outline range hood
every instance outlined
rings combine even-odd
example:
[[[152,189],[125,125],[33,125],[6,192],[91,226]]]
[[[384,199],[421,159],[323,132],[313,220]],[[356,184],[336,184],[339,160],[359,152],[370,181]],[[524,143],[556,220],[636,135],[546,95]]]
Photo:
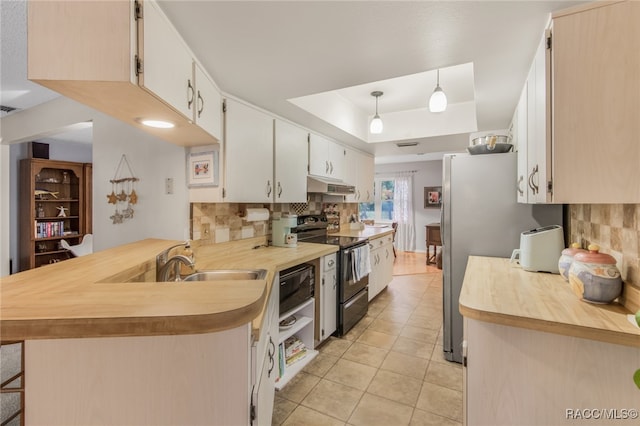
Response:
[[[355,186],[349,185],[342,182],[338,182],[333,180],[321,178],[320,177],[308,176],[307,179],[307,192],[312,193],[319,193],[333,195],[339,195],[343,196],[347,195],[351,195],[355,193]]]

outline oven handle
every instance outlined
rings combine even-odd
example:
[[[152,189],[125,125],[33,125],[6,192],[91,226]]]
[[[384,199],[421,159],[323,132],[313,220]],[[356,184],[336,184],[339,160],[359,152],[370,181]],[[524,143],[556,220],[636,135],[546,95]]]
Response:
[[[312,266],[303,264],[300,267],[293,270],[289,272],[285,275],[281,275],[280,278],[280,282],[282,286],[282,281],[285,280],[290,277],[298,274],[308,269],[312,269]]]
[[[348,254],[355,250],[356,249],[363,247],[369,244],[370,248],[371,246],[368,240],[364,240],[363,242],[343,250],[341,250],[343,254]]]
[[[360,291],[359,295],[354,296],[349,302],[344,305],[344,309],[348,309],[350,307],[360,299],[363,297],[368,297],[368,287],[365,287],[365,289]]]

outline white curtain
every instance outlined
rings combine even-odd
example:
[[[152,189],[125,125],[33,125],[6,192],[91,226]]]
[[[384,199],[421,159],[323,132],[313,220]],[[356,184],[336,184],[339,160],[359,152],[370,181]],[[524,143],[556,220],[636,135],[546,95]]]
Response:
[[[399,176],[395,177],[393,219],[398,225],[395,241],[396,241],[396,248],[401,251],[414,251],[416,246],[415,239],[415,218],[413,206],[413,175]]]

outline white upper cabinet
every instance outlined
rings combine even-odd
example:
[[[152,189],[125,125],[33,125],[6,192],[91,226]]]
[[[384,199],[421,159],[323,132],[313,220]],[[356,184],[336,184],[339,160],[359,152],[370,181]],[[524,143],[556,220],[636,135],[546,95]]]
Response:
[[[140,85],[160,98],[217,139],[221,140],[221,95],[214,84],[194,58],[191,52],[179,34],[171,24],[155,2],[148,0],[144,2],[142,25],[143,35],[139,49],[141,53],[142,63],[142,71],[139,78]]]
[[[187,117],[192,119],[193,113],[193,104],[195,100],[193,69],[193,59],[187,47],[180,36],[164,15],[155,2],[145,0],[143,4],[142,37],[140,48],[142,61],[142,72],[139,78],[140,85],[150,91]]]
[[[195,90],[195,107],[193,111],[195,123],[217,139],[222,141],[222,96],[213,82],[197,63],[194,63]]]
[[[340,145],[321,136],[311,133],[309,141],[309,174],[317,176],[340,180],[344,180],[345,158],[345,149]]]
[[[345,152],[345,167],[344,182],[355,186],[355,193],[351,195],[346,196],[345,202],[368,202],[373,201],[374,175],[374,159],[372,155],[365,154],[350,148],[344,148]]]
[[[275,184],[274,201],[280,203],[306,202],[307,198],[307,185],[308,149],[308,132],[301,128],[276,118],[275,123],[275,161],[274,180]]]
[[[527,203],[529,192],[528,178],[529,174],[527,160],[528,157],[527,152],[528,147],[527,134],[527,84],[526,81],[515,112],[513,118],[511,128],[512,140],[517,151],[517,180],[516,184],[517,196],[517,201],[521,203]]]
[[[228,98],[226,102],[225,123],[226,138],[224,142],[225,160],[225,179],[224,202],[272,202],[274,196],[273,165],[274,157],[273,126],[274,119],[269,115],[243,103]]]

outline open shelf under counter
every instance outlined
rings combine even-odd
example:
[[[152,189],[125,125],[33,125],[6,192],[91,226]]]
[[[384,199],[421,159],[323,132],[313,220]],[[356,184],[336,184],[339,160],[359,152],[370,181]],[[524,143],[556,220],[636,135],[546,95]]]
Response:
[[[305,357],[290,365],[286,367],[285,374],[279,378],[275,385],[276,390],[281,390],[292,379],[307,365],[320,353],[316,350],[312,349],[307,349],[307,353]]]

